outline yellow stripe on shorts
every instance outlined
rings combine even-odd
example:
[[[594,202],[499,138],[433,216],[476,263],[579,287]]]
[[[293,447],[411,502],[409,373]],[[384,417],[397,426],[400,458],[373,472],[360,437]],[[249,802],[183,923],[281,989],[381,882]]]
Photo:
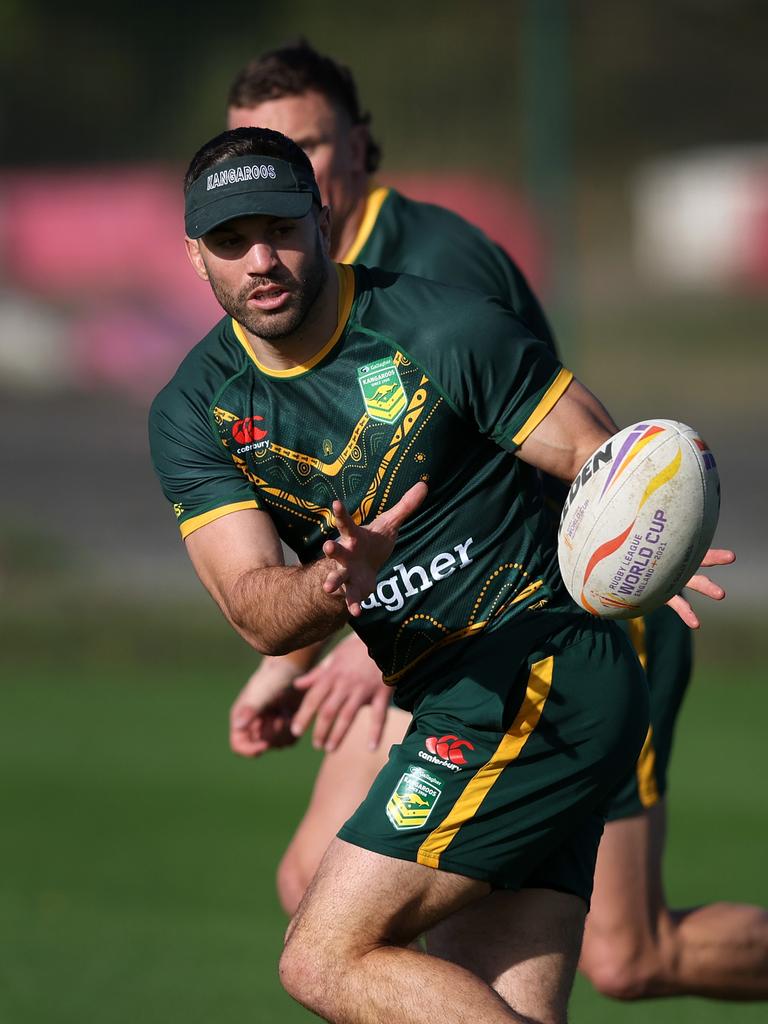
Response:
[[[519,756],[530,735],[537,726],[550,690],[553,676],[554,657],[550,656],[531,665],[526,693],[517,716],[489,761],[478,770],[468,783],[463,792],[446,817],[427,837],[418,849],[417,862],[433,868],[439,867],[441,856],[456,836],[462,826],[471,820],[505,767]]]
[[[639,799],[643,807],[648,808],[659,802],[660,798],[655,771],[656,754],[653,744],[653,737],[652,726],[649,725],[648,731],[636,765],[636,773]],[[644,672],[647,672],[646,626],[644,617],[628,619],[629,636]]]

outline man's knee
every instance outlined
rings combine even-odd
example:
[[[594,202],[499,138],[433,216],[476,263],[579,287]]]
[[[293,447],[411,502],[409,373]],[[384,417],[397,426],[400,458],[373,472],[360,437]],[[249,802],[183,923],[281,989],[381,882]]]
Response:
[[[585,939],[579,964],[579,969],[602,995],[622,1001],[631,1001],[652,997],[659,994],[660,976],[660,963],[654,947],[644,948],[636,943],[615,936],[605,940]]]
[[[317,929],[310,923],[309,927],[301,910],[291,921],[286,932],[284,949],[279,963],[279,975],[282,986],[291,997],[320,1016],[333,1013],[344,999],[350,987],[352,977],[362,961],[362,955],[341,935],[333,937],[332,928],[322,929],[323,939],[319,941]]]
[[[318,1001],[329,984],[328,972],[333,965],[327,963],[324,948],[308,942],[301,927],[297,927],[298,921],[294,918],[287,929],[284,948],[279,964],[279,974],[281,983],[289,995],[304,1005],[313,1009],[318,1006]]]
[[[311,951],[305,948],[303,943],[291,936],[292,929],[289,928],[286,944],[279,962],[279,975],[282,986],[290,996],[305,1006],[314,1010],[322,993],[322,986],[328,984],[328,979],[324,975],[321,951]]]

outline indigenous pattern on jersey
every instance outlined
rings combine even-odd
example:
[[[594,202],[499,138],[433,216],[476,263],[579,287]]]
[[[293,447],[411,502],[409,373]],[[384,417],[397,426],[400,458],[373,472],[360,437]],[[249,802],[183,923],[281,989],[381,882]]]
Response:
[[[407,273],[447,285],[468,288],[499,299],[523,321],[534,336],[554,349],[554,338],[543,312],[521,270],[506,253],[480,230],[458,215],[442,207],[409,199],[391,188],[377,187],[370,192],[357,236],[341,261],[347,264],[358,263],[400,273]]]
[[[430,485],[427,501],[402,528],[393,556],[379,573],[376,590],[363,604],[363,614],[352,623],[389,682],[416,685],[424,665],[455,658],[453,644],[514,621],[521,625],[509,641],[524,651],[535,633],[551,628],[549,612],[577,613],[560,583],[553,536],[529,468],[512,454],[561,397],[572,377],[508,310],[492,299],[418,279],[359,267],[340,267],[339,323],[333,336],[308,365],[277,372],[260,364],[240,327],[226,317],[190,355],[152,406],[150,429],[154,463],[184,536],[224,514],[248,507],[268,511],[282,540],[305,562],[321,557],[323,541],[335,533],[331,502],[341,499],[358,523],[367,523],[392,505],[419,479]]]

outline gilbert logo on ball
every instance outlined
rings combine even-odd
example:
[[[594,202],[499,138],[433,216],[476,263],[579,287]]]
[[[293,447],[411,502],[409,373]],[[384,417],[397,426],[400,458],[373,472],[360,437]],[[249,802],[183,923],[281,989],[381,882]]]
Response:
[[[573,599],[592,614],[610,618],[629,618],[648,613],[675,595],[694,573],[712,540],[717,523],[720,501],[720,484],[714,457],[694,429],[673,420],[649,420],[634,424],[617,433],[587,460],[572,485],[563,509],[558,534],[558,554],[562,578]]]

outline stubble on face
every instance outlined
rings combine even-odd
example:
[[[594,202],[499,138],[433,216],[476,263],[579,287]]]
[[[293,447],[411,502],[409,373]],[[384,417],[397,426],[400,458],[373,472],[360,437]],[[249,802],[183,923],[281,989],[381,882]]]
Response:
[[[299,277],[283,267],[268,275],[251,275],[242,288],[235,292],[216,276],[212,268],[207,266],[209,283],[217,300],[227,314],[244,327],[249,333],[269,341],[279,340],[290,336],[299,330],[315,303],[327,279],[328,265],[319,229],[316,235],[314,253]],[[272,312],[249,307],[248,302],[256,289],[277,286],[290,293],[287,305]]]

